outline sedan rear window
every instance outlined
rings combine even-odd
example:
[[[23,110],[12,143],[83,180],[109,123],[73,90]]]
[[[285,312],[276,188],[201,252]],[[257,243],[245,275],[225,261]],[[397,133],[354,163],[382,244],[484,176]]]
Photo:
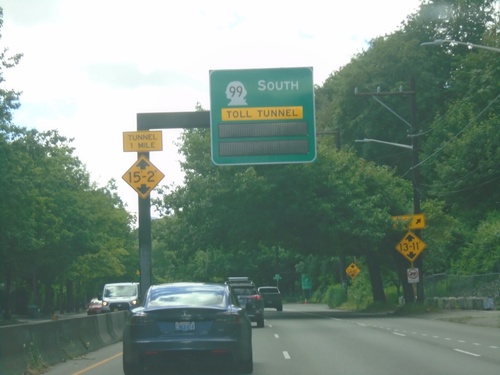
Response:
[[[225,306],[224,294],[216,291],[198,291],[196,292],[191,292],[163,293],[165,294],[159,293],[152,296],[148,305],[154,307],[169,306],[197,306],[201,307],[210,306]]]
[[[264,293],[279,293],[279,289],[275,287],[266,287],[264,288],[259,288],[259,292]]]
[[[233,287],[233,290],[235,294],[240,295],[253,295],[257,293],[255,289],[252,287]]]

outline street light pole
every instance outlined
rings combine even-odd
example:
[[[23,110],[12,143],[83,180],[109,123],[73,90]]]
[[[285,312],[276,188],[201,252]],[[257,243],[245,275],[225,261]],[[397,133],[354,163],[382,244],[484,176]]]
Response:
[[[496,52],[500,52],[500,48],[475,44],[468,42],[463,42],[454,40],[446,39],[436,39],[436,40],[429,42],[424,42],[420,44],[421,46],[434,45],[441,45],[445,43],[463,45],[473,48],[483,49]]]
[[[364,138],[366,139],[356,140],[354,141],[357,142],[364,142],[368,143],[369,142],[373,142],[377,143],[386,144],[398,147],[410,149],[413,149],[413,146],[411,145],[402,144],[398,143],[390,142],[374,139],[370,139]]]

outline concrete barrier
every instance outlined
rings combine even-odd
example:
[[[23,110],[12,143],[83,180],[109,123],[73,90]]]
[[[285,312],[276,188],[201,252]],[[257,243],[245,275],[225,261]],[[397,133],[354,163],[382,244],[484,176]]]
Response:
[[[487,297],[435,297],[431,298],[427,298],[424,303],[431,306],[449,310],[457,309],[468,310],[494,310],[495,307],[493,298]]]
[[[98,331],[100,338],[104,344],[105,345],[109,345],[115,342],[120,339],[120,338],[110,334],[109,329],[109,325],[107,315],[110,315],[108,314],[97,314],[90,317],[88,318],[95,319],[96,321],[95,325],[96,323],[98,330]]]
[[[122,334],[128,312],[114,312],[114,313],[41,322],[0,327],[0,375],[23,375],[31,368],[41,368],[83,355],[103,347],[122,340]]]

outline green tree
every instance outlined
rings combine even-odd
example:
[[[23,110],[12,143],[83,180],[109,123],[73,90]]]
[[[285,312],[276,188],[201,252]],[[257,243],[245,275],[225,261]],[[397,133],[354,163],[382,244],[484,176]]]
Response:
[[[319,156],[316,163],[301,165],[215,167],[210,163],[208,134],[202,130],[186,131],[184,140],[186,184],[163,196],[163,200],[156,203],[164,213],[175,216],[168,220],[183,230],[174,229],[179,235],[177,257],[200,260],[204,264],[210,260],[206,250],[220,249],[225,252],[226,262],[231,272],[231,258],[236,259],[235,269],[259,276],[259,269],[255,261],[264,250],[277,246],[292,252],[302,254],[326,254],[333,255],[346,254],[374,256],[372,274],[377,293],[375,298],[383,299],[382,284],[377,267],[379,260],[374,251],[391,226],[391,215],[407,205],[409,185],[394,177],[390,170],[359,159],[351,151],[337,152],[326,145],[319,145]],[[223,277],[228,275],[204,275]]]
[[[472,275],[476,274],[493,273],[500,273],[500,213],[496,211],[490,213],[479,225],[472,239],[466,244],[461,253],[455,260],[454,264],[458,273]]]
[[[19,62],[22,56],[22,54],[8,55],[8,48],[0,47],[0,185],[2,188],[0,191],[0,260],[7,256],[8,243],[20,241],[21,234],[10,231],[7,231],[7,225],[12,219],[14,213],[9,204],[12,192],[8,191],[11,182],[19,182],[9,180],[9,173],[11,166],[8,162],[10,158],[11,151],[8,146],[9,139],[7,133],[12,121],[12,111],[20,107],[19,98],[20,92],[10,89],[5,88],[4,70],[15,67]],[[5,286],[2,299],[2,293],[0,293],[0,305],[7,307],[4,309],[7,319],[9,316],[10,294],[12,279],[12,274],[3,261],[1,274],[5,274]],[[0,42],[1,40],[1,30],[3,26],[3,8],[0,6]]]
[[[1,47],[0,50],[0,125],[3,126],[10,124],[12,120],[12,111],[20,107],[19,97],[21,93],[11,89],[7,89],[3,87],[5,81],[4,76],[4,69],[9,69],[18,65],[23,55],[21,54],[15,54],[11,56],[8,55],[9,48],[5,47]],[[0,6],[0,42],[1,40],[1,30],[3,26],[3,8]]]
[[[478,172],[471,183],[478,187],[490,177],[495,182],[496,144],[491,125],[497,122],[494,106],[477,121],[479,129],[459,132],[488,104],[495,101],[496,63],[491,55],[483,67],[481,61],[486,56],[468,55],[468,50],[453,51],[453,45],[439,49],[420,46],[424,42],[442,37],[479,43],[486,41],[494,42],[496,15],[493,1],[424,2],[418,12],[409,16],[397,32],[373,39],[367,48],[315,89],[318,132],[335,133],[336,151],[327,137],[318,141],[318,158],[316,162],[302,165],[272,165],[217,167],[210,162],[209,133],[203,129],[185,131],[181,139],[181,150],[185,157],[182,166],[186,174],[184,186],[163,191],[164,196],[155,202],[165,217],[158,229],[169,234],[154,234],[165,256],[159,260],[171,274],[165,277],[219,278],[234,269],[258,273],[262,266],[257,260],[271,259],[273,247],[297,256],[295,264],[302,264],[308,256],[338,258],[349,256],[363,257],[368,268],[374,301],[383,300],[383,275],[396,269],[407,301],[413,300],[413,292],[405,280],[408,262],[393,249],[401,238],[399,232],[392,229],[390,216],[411,213],[413,205],[410,175],[414,166],[411,151],[373,144],[357,144],[354,140],[367,137],[402,144],[410,144],[409,136],[419,138],[422,175],[418,185],[422,198],[422,206],[434,226],[423,232],[429,247],[423,256],[423,270],[431,272],[441,272],[451,267],[451,260],[463,241],[471,238],[479,217],[471,217],[472,226],[463,225],[457,214],[460,206],[447,195],[440,194],[440,188],[450,181],[457,181],[457,171],[465,172],[472,166]],[[408,122],[411,116],[408,95],[410,76],[416,79],[417,121],[420,132],[416,135]],[[478,159],[480,137],[492,138],[485,150],[492,161]],[[368,95],[355,95],[356,86],[359,94],[382,92],[392,94],[377,100]],[[449,136],[458,133],[460,140],[447,147],[442,147]],[[475,211],[482,212],[491,200],[477,196],[482,206]],[[223,259],[215,269],[213,259]],[[314,268],[315,259],[307,262]]]
[[[367,50],[354,57],[349,64],[330,76],[323,86],[316,89],[318,126],[324,130],[335,129],[340,138],[337,143],[353,145],[362,157],[380,164],[396,167],[397,174],[406,177],[411,176],[412,164],[410,152],[389,146],[372,143],[354,144],[355,139],[370,138],[409,145],[408,135],[416,136],[421,144],[420,154],[422,177],[419,186],[423,207],[435,225],[422,232],[429,247],[422,256],[424,260],[423,269],[429,272],[441,272],[451,269],[452,260],[467,239],[471,238],[479,221],[491,210],[495,210],[498,194],[494,189],[497,180],[498,150],[498,132],[494,132],[493,124],[498,123],[498,56],[494,52],[447,44],[440,47],[420,46],[422,42],[438,39],[449,39],[486,45],[498,44],[498,13],[495,9],[496,1],[435,1],[423,3],[418,12],[409,16],[396,33],[373,39]],[[416,77],[417,121],[421,132],[417,136],[405,122],[409,120],[408,103],[398,92],[407,90],[408,76]],[[359,93],[375,93],[379,91],[395,95],[373,98],[369,95],[361,96],[354,93],[356,86]],[[446,223],[451,226],[447,228],[440,223]]]

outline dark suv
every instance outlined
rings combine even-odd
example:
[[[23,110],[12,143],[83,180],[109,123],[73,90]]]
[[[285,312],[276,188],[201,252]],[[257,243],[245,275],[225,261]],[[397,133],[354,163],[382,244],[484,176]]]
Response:
[[[276,308],[277,311],[283,311],[283,304],[282,297],[280,291],[278,287],[270,286],[262,286],[257,289],[259,293],[263,298],[265,307]]]
[[[255,284],[247,277],[229,277],[226,281],[236,295],[241,306],[245,307],[247,314],[251,321],[256,322],[258,327],[264,327],[264,301],[262,297],[259,293]]]

